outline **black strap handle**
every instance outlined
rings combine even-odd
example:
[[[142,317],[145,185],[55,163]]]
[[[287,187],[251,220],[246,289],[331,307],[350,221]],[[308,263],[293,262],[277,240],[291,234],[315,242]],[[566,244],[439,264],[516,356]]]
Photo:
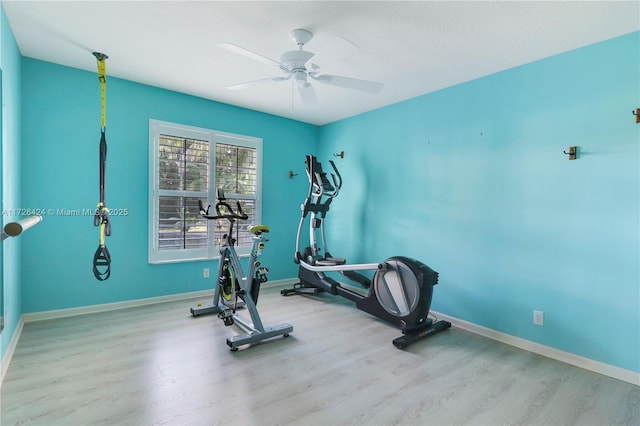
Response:
[[[100,281],[106,280],[110,277],[111,269],[110,270],[111,262],[111,257],[108,248],[104,245],[99,245],[94,255],[93,264],[93,272],[95,277]]]

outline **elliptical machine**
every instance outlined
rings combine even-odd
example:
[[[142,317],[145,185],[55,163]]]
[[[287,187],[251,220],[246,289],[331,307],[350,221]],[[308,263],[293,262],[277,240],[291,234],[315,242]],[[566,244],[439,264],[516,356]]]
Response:
[[[269,240],[263,235],[269,232],[269,228],[264,225],[256,225],[251,227],[249,231],[253,235],[249,261],[248,275],[244,275],[240,260],[235,249],[236,241],[233,237],[234,224],[236,220],[245,220],[249,217],[243,212],[239,202],[236,200],[236,211],[228,204],[222,190],[218,190],[218,200],[215,206],[216,215],[209,214],[210,204],[205,211],[201,200],[199,200],[200,214],[208,220],[226,219],[229,223],[229,231],[224,237],[224,243],[220,251],[220,257],[217,275],[217,283],[214,293],[213,303],[205,306],[200,305],[191,308],[191,314],[195,317],[206,314],[217,314],[226,326],[239,325],[246,333],[227,338],[227,344],[233,351],[237,351],[240,346],[259,342],[263,340],[278,336],[288,337],[293,330],[292,326],[286,323],[271,327],[264,327],[256,307],[261,284],[267,281],[268,269],[261,266],[257,259],[259,250],[264,248],[264,243]],[[236,312],[237,308],[246,307],[250,315],[250,319],[244,317]]]
[[[403,335],[393,340],[393,345],[401,350],[412,343],[451,327],[451,323],[443,320],[435,322],[428,317],[432,298],[433,288],[438,282],[438,273],[419,261],[405,256],[394,256],[380,263],[348,264],[346,259],[334,257],[328,252],[324,229],[324,221],[332,200],[338,196],[342,183],[342,178],[333,161],[328,161],[333,169],[330,181],[315,156],[306,155],[306,171],[310,184],[308,195],[301,207],[302,213],[297,232],[296,250],[294,261],[299,265],[298,282],[293,288],[280,291],[283,296],[294,294],[315,294],[325,292],[344,297],[354,302],[357,308],[397,326],[401,329]],[[366,294],[344,285],[324,273],[336,271],[365,290]],[[301,233],[307,217],[309,217],[310,237],[309,246],[300,251]],[[359,271],[375,271],[372,280]],[[317,245],[317,235],[319,231],[324,250]]]

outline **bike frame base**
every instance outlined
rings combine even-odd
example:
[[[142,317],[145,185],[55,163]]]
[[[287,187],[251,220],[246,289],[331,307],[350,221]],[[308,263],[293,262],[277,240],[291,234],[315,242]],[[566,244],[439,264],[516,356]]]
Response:
[[[230,316],[234,319],[232,323],[240,327],[246,333],[240,334],[227,338],[227,344],[233,351],[237,351],[240,346],[248,345],[279,336],[288,337],[293,330],[293,326],[286,323],[271,327],[265,327],[261,329],[256,328],[252,321],[237,313],[234,313]],[[194,317],[202,315],[215,314],[220,314],[231,309],[223,304],[217,305],[209,305],[199,306],[191,308],[191,313]],[[239,301],[237,307],[244,307],[246,303]]]
[[[190,308],[190,313],[191,311],[192,316],[196,317],[196,316],[212,314],[218,314],[224,309],[218,306],[211,304],[206,305],[198,306]],[[242,301],[238,301],[235,308],[243,308],[246,304]],[[226,309],[230,309],[231,306],[223,308]]]
[[[236,351],[241,346],[252,344],[268,339],[280,336],[287,337],[293,331],[293,327],[289,324],[286,323],[271,327],[265,327],[264,330],[252,330],[249,326],[250,331],[248,333],[240,334],[227,338],[227,344],[231,349],[232,351]],[[247,320],[243,317],[236,314],[234,318],[235,323],[239,325],[244,329],[243,321]]]

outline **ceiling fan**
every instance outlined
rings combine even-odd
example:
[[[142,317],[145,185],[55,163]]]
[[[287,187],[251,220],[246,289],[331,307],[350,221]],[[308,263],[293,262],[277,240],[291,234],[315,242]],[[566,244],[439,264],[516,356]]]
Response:
[[[234,90],[244,89],[256,85],[267,83],[284,81],[292,79],[305,106],[315,105],[319,102],[310,80],[329,85],[360,91],[372,93],[379,93],[383,87],[383,83],[327,74],[319,74],[318,58],[332,56],[344,56],[355,53],[359,48],[341,37],[317,54],[302,49],[312,38],[314,34],[304,29],[294,29],[290,35],[298,46],[298,50],[286,51],[281,57],[280,62],[231,43],[222,43],[217,45],[227,50],[264,63],[278,67],[285,75],[266,78],[229,86],[226,88]]]

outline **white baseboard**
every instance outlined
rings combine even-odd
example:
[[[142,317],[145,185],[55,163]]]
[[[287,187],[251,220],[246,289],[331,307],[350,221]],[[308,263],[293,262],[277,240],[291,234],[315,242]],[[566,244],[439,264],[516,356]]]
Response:
[[[26,323],[61,318],[116,310],[135,307],[167,302],[203,297],[213,297],[213,290],[206,290],[162,296],[140,299],[111,303],[85,306],[55,310],[30,313],[23,314]]]
[[[436,312],[432,311],[431,313],[441,319],[451,322],[456,327],[515,347],[553,359],[591,371],[639,386],[640,386],[640,373],[614,366],[570,353],[494,330],[465,321],[460,319]]]
[[[198,298],[213,298],[213,289],[206,290],[169,295],[104,304],[84,306],[80,307],[29,313],[23,315],[25,323],[88,314],[142,306],[160,303]],[[286,279],[282,280],[269,281],[262,287],[277,287],[290,285],[298,281],[297,279]]]
[[[11,339],[1,361],[0,370],[0,388],[1,388],[4,378],[8,369],[14,353],[17,346],[18,341],[21,335],[25,322],[24,316],[25,315],[21,316]]]

